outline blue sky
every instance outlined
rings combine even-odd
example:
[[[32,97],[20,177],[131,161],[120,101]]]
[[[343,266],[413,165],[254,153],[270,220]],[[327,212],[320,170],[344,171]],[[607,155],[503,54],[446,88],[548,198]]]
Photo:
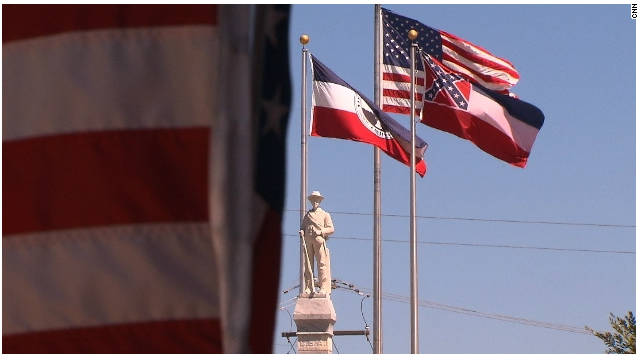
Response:
[[[418,123],[416,133],[430,144],[425,157],[429,171],[423,179],[417,178],[417,206],[418,224],[419,299],[432,307],[419,307],[420,353],[602,353],[605,345],[593,336],[567,331],[565,327],[609,329],[608,314],[636,311],[635,224],[635,121],[636,35],[628,4],[612,5],[388,5],[383,7],[469,40],[514,63],[522,78],[512,91],[544,111],[546,118],[525,169],[516,168],[487,155],[469,142]],[[281,290],[298,284],[298,225],[300,157],[300,33],[310,34],[309,50],[344,80],[373,99],[373,5],[293,5],[290,28],[292,81],[294,93],[287,137],[287,174]],[[319,190],[327,197],[321,206],[332,214],[336,231],[330,242],[333,277],[366,289],[372,289],[372,147],[362,143],[313,137],[309,139],[309,191]],[[385,353],[410,353],[409,304],[398,300],[409,295],[409,169],[382,153],[382,211],[383,215],[383,349]],[[360,310],[361,296],[339,288],[331,294],[338,317],[336,329],[351,330],[365,328]],[[296,330],[289,317],[297,289],[280,297],[286,310],[278,311],[274,351],[282,354],[292,350],[280,332]],[[340,337],[335,339],[339,353],[371,353],[371,348],[363,337]],[[550,323],[562,330],[492,319],[490,314]],[[364,317],[370,326],[373,319],[371,298],[364,300]],[[475,310],[483,316],[471,316],[467,311],[452,311],[452,307]],[[408,116],[393,116],[408,127]],[[518,220],[514,222],[490,221],[496,219]]]

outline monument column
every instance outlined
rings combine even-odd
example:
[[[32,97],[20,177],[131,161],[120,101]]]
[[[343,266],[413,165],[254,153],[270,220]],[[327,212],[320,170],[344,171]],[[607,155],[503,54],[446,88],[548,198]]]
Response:
[[[297,301],[293,316],[297,329],[297,338],[298,336],[297,351],[300,354],[328,354],[332,353],[333,345],[333,337],[334,325],[336,321],[336,314],[329,294],[315,293],[310,294],[301,294]]]

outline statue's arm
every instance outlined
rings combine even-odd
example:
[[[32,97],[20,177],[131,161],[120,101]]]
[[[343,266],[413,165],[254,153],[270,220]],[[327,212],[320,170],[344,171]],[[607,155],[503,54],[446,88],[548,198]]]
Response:
[[[322,230],[322,234],[325,238],[326,237],[334,233],[334,226],[331,217],[329,213],[326,213],[324,228]]]

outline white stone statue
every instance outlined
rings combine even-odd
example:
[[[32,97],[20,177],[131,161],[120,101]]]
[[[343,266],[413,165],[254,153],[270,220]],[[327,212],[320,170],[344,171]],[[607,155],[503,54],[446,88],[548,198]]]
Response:
[[[304,279],[305,277],[305,286],[304,293],[307,294],[314,292],[312,279],[312,275],[308,270],[313,268],[314,257],[317,263],[318,273],[318,280],[320,289],[320,293],[330,294],[331,288],[330,253],[326,243],[328,236],[334,233],[334,228],[330,214],[319,207],[320,202],[325,198],[318,191],[314,191],[307,197],[313,208],[307,212],[303,218],[300,235],[303,236],[306,244],[306,254],[310,262],[310,266],[305,266]]]

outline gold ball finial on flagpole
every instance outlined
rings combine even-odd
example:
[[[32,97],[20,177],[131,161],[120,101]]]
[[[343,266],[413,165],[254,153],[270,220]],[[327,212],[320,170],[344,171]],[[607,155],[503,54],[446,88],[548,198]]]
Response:
[[[408,38],[413,41],[418,37],[418,32],[416,30],[412,29],[408,32]]]
[[[306,34],[302,34],[299,39],[300,43],[303,45],[305,45],[309,43],[310,39],[308,35]]]

